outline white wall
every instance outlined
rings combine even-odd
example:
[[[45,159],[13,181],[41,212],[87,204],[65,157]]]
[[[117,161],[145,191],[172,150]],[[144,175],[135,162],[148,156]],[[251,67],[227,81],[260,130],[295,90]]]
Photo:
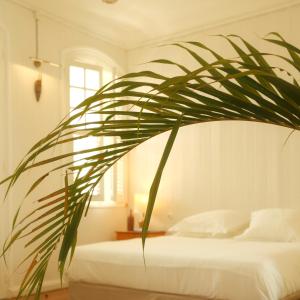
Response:
[[[32,144],[36,142],[56,126],[63,116],[63,94],[61,82],[63,70],[47,66],[43,66],[43,90],[39,104],[35,100],[33,89],[33,83],[37,76],[29,57],[34,55],[34,20],[32,12],[22,8],[8,1],[0,0],[0,28],[3,27],[7,34],[8,62],[8,77],[9,97],[4,99],[10,112],[10,119],[8,123],[8,128],[10,148],[10,160],[9,173],[13,170]],[[86,34],[79,33],[75,29],[59,23],[45,16],[40,16],[40,55],[44,58],[54,62],[61,63],[62,54],[67,49],[81,47],[95,49],[110,57],[121,68],[126,69],[126,54],[123,50]],[[124,228],[126,217],[126,207],[117,208],[91,209],[87,219],[81,225],[79,235],[79,244],[100,241],[114,238],[114,230]],[[24,270],[15,270],[14,266],[25,253],[21,243],[11,251],[10,260],[10,269],[5,274],[11,273],[6,291],[0,284],[0,299],[8,292],[16,290],[18,282],[24,274]],[[9,216],[10,221],[24,194],[25,190],[35,177],[36,173],[30,173],[22,179],[11,194],[10,201],[11,208],[9,212],[1,208],[0,221],[4,215]],[[44,287],[58,287],[57,265],[51,262]],[[53,178],[50,184],[43,186],[41,193],[45,193],[62,184],[62,178]],[[2,61],[1,50],[2,40],[0,34],[0,93],[3,91],[2,86]],[[25,211],[31,207],[35,195],[27,201],[28,205]],[[8,158],[1,155],[1,169],[3,164],[7,162]],[[2,113],[3,96],[0,94],[0,105]],[[0,151],[9,149],[1,144]],[[1,238],[8,233],[1,232]],[[2,285],[4,279],[0,277]],[[1,138],[3,133],[1,125]],[[4,174],[0,174],[3,179]],[[1,190],[1,200],[3,195]]]
[[[162,178],[160,189],[157,197],[158,201],[152,225],[156,227],[162,226],[167,227],[184,216],[205,210],[220,208],[235,208],[251,210],[263,207],[300,207],[300,190],[299,181],[300,159],[299,155],[300,147],[300,132],[293,135],[286,147],[282,149],[285,138],[289,134],[289,130],[269,125],[253,124],[237,122],[231,122],[194,125],[180,129],[178,137]],[[296,33],[300,25],[300,5],[290,8],[225,25],[219,27],[177,38],[177,40],[198,40],[206,43],[224,56],[231,57],[235,55],[221,38],[210,36],[217,34],[239,34],[264,51],[274,51],[278,50],[260,39],[268,32],[277,31],[287,38],[290,42],[300,46],[299,37]],[[166,141],[166,133],[140,146],[131,153],[129,163],[130,177],[129,198],[133,199],[134,193],[147,193],[153,178]],[[159,58],[168,58],[185,64],[190,67],[196,67],[195,63],[183,50],[172,47],[160,47],[150,46],[129,51],[128,61],[129,71],[136,71],[146,67],[140,63]],[[154,70],[174,75],[176,71],[171,67],[154,65]]]

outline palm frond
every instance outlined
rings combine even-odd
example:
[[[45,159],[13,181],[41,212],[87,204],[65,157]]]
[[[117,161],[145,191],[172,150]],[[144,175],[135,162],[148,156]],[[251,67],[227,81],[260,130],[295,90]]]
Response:
[[[44,277],[50,258],[60,244],[58,266],[61,276],[64,272],[67,260],[72,258],[76,244],[78,227],[82,218],[86,213],[93,191],[108,169],[138,145],[164,132],[171,131],[170,136],[151,187],[143,232],[143,245],[144,243],[161,177],[177,133],[180,127],[198,123],[230,120],[267,123],[285,127],[295,130],[300,130],[300,89],[298,83],[290,73],[286,72],[279,67],[268,64],[268,57],[273,56],[287,62],[299,73],[300,67],[300,49],[285,41],[279,34],[273,33],[264,40],[287,50],[287,57],[261,52],[248,42],[237,36],[223,36],[236,53],[236,58],[228,59],[199,42],[176,43],[172,47],[179,47],[197,62],[198,68],[190,70],[184,65],[165,59],[156,60],[151,63],[174,65],[182,74],[172,77],[149,71],[131,73],[121,77],[100,89],[95,95],[86,99],[73,111],[72,116],[65,119],[51,132],[32,147],[10,177],[3,180],[0,184],[7,184],[7,193],[12,189],[20,177],[25,175],[29,170],[36,169],[46,170],[39,178],[34,180],[27,192],[26,197],[36,190],[54,174],[65,177],[62,187],[36,200],[37,205],[31,212],[24,216],[18,211],[15,218],[11,235],[3,247],[3,256],[17,240],[24,239],[25,247],[32,248],[22,263],[30,261],[28,270],[20,287],[20,294],[40,293]],[[62,145],[71,144],[78,139],[90,136],[95,137],[114,137],[116,141],[109,145],[87,149],[77,152],[69,150],[55,156],[49,156],[49,150]],[[100,114],[103,121],[85,123],[83,117],[88,114]],[[73,158],[77,154],[85,154],[85,164],[74,164]],[[203,58],[202,52],[208,52],[215,58],[212,63]],[[79,119],[83,121],[74,124],[74,120]],[[77,175],[72,181],[72,175],[75,171]],[[88,170],[84,176],[80,176],[84,170]]]

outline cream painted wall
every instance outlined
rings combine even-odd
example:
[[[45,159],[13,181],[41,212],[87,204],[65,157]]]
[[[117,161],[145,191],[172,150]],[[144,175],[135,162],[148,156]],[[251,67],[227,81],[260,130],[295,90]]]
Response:
[[[0,27],[0,159],[0,178],[4,178],[8,173],[8,145],[7,132],[8,114],[6,97],[7,71],[6,60],[7,56],[6,49],[6,35],[4,30]],[[7,211],[9,207],[9,202],[4,203],[1,200],[0,205],[0,244],[3,244],[6,233],[6,229],[8,225]],[[4,263],[2,259],[0,262],[0,298],[2,298],[6,295],[5,293],[7,283],[6,268]]]
[[[10,173],[32,144],[49,132],[60,121],[64,114],[63,107],[63,87],[61,83],[64,71],[50,66],[43,66],[43,89],[41,99],[38,104],[35,100],[33,90],[33,83],[36,78],[37,74],[28,58],[34,55],[34,21],[32,12],[22,8],[8,1],[0,0],[0,28],[4,28],[7,35],[8,63],[8,97],[3,98],[1,93],[0,98],[1,113],[3,113],[3,103],[7,103],[9,111],[8,130],[2,132],[2,125],[0,135],[8,133],[10,148],[10,164],[7,168]],[[44,16],[40,16],[40,55],[44,58],[61,64],[62,55],[67,49],[84,47],[98,50],[110,58],[122,69],[126,69],[126,53],[121,49],[86,34],[81,33],[74,28],[69,27]],[[126,207],[116,207],[118,208],[91,209],[87,219],[81,224],[79,235],[79,244],[95,242],[114,238],[114,230],[125,228],[126,212]],[[24,269],[15,270],[15,266],[25,254],[22,242],[11,251],[9,257],[10,269],[5,271],[6,275],[10,274],[8,284],[4,284],[3,273],[1,268],[0,283],[0,298],[7,294],[12,295],[16,290],[20,279],[24,274]],[[1,207],[1,225],[3,213],[11,220],[29,184],[38,174],[29,173],[19,182],[10,198],[10,208],[9,213]],[[46,279],[45,288],[55,288],[59,287],[57,268],[56,263],[51,263]],[[52,178],[50,184],[42,186],[41,194],[49,191],[62,183],[62,178]],[[0,31],[0,94],[3,90],[1,85],[2,83],[2,31]],[[1,155],[0,163],[1,169],[1,178],[3,178],[2,165],[8,163],[8,158]],[[32,198],[27,200],[27,207],[25,207],[24,212],[32,207],[35,194]],[[1,226],[1,235],[2,238],[7,235],[8,226]],[[1,144],[0,151],[8,151],[7,145]],[[1,114],[0,123],[4,121]],[[1,199],[4,194],[1,190]]]
[[[252,210],[264,207],[300,207],[300,187],[299,183],[300,157],[300,132],[295,133],[283,149],[283,143],[289,133],[287,129],[266,125],[235,122],[217,123],[195,125],[180,129],[180,131],[164,173],[157,199],[152,226],[157,228],[161,227],[166,228],[183,217],[202,211],[219,208],[234,208]],[[273,31],[281,32],[289,41],[300,46],[299,37],[296,33],[300,25],[300,5],[290,8],[267,14],[181,37],[176,40],[199,40],[207,44],[228,57],[234,57],[227,44],[221,39],[210,35],[219,34],[239,34],[246,38],[265,51],[277,51],[276,47],[271,46],[259,39],[267,33]],[[129,166],[129,198],[133,199],[135,193],[147,193],[153,178],[166,141],[166,133],[140,146],[130,154]],[[172,47],[153,47],[139,48],[129,52],[128,59],[129,71],[136,71],[146,67],[141,64],[158,58],[168,58],[193,67],[195,63],[183,50]],[[177,71],[171,67],[154,65],[152,69],[174,75]]]

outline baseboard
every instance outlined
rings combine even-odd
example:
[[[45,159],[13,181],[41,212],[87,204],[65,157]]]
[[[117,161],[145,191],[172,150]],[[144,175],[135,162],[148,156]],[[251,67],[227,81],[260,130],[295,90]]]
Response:
[[[43,284],[42,292],[46,292],[48,291],[55,290],[68,287],[68,283],[64,281],[61,284],[60,280],[45,280]],[[9,288],[9,298],[17,296],[19,290],[19,286],[15,285]]]

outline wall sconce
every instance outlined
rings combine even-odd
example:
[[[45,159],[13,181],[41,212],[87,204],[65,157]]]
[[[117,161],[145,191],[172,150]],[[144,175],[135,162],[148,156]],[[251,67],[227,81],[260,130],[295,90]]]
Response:
[[[60,67],[60,65],[46,60],[42,59],[39,58],[39,21],[37,12],[34,12],[35,24],[35,57],[29,57],[33,63],[34,67],[39,71],[38,79],[35,80],[34,85],[34,92],[37,103],[40,99],[41,94],[42,90],[42,73],[41,68],[43,64],[48,64],[55,67]]]
[[[38,79],[35,80],[34,85],[34,90],[37,103],[40,99],[41,94],[42,90],[42,74],[40,69],[42,64],[40,61],[35,60],[33,63],[35,67],[39,72],[39,74]]]

